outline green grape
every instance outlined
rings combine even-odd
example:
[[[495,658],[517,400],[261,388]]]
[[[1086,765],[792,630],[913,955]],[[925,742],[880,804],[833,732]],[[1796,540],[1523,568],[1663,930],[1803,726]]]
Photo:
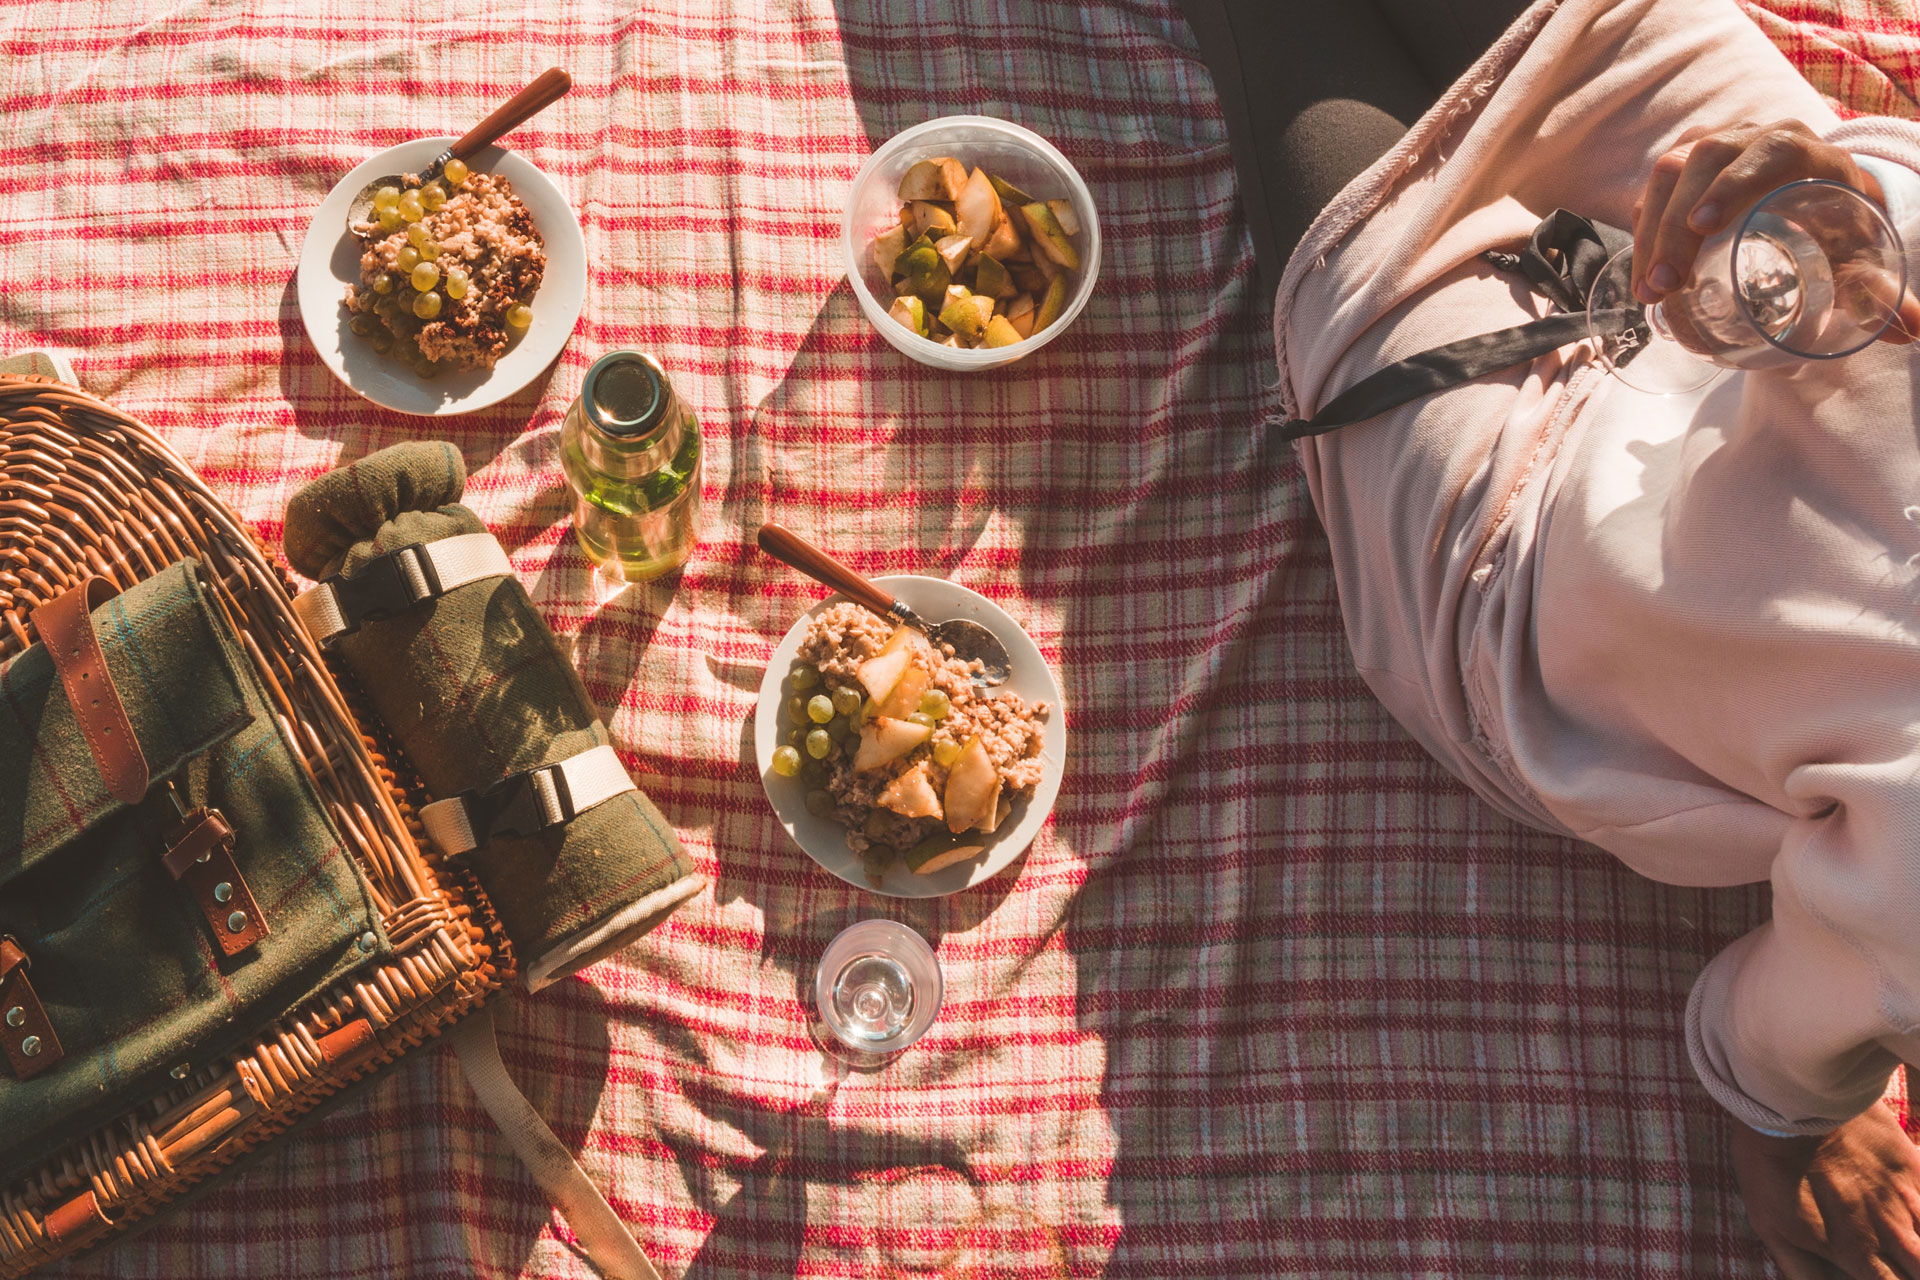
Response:
[[[828,772],[826,766],[819,760],[809,759],[804,762],[801,776],[803,781],[814,787],[824,787],[828,780]]]
[[[935,718],[923,711],[914,711],[907,718],[910,722],[921,725],[929,729],[934,728],[936,723]]]
[[[918,709],[936,720],[943,719],[951,713],[951,704],[948,694],[938,689],[930,689],[923,694]]]
[[[354,334],[364,337],[373,332],[373,324],[367,315],[357,313],[350,319],[349,328]]]
[[[833,814],[835,806],[832,796],[825,790],[816,789],[808,791],[805,797],[805,806],[810,815],[819,818],[827,818]]]
[[[843,686],[833,691],[832,704],[835,712],[843,716],[851,717],[861,712],[863,700],[859,692],[850,686]]]
[[[464,184],[469,174],[469,167],[457,157],[447,161],[443,168],[443,175],[447,183],[455,188]]]
[[[440,278],[440,270],[434,263],[423,261],[415,266],[410,273],[410,282],[413,288],[423,293],[433,290]]]
[[[815,759],[822,759],[827,756],[833,745],[831,738],[825,729],[817,728],[809,732],[806,741],[806,752]]]
[[[431,320],[438,316],[442,305],[440,295],[434,292],[421,292],[414,300],[412,310],[417,317],[424,320]]]
[[[941,736],[933,741],[932,754],[935,762],[944,767],[950,767],[962,753],[961,745],[949,737]]]
[[[371,287],[376,293],[384,295],[392,292],[394,285],[393,275],[386,272],[379,272],[373,279]]]
[[[820,682],[820,674],[817,669],[809,665],[800,665],[793,670],[791,677],[793,687],[797,690],[803,691],[812,688]]]
[[[397,269],[403,273],[409,273],[422,259],[417,249],[409,245],[401,248],[398,252],[396,260]]]
[[[436,181],[429,183],[421,189],[419,194],[420,200],[425,210],[430,213],[439,211],[445,204],[448,198],[445,188]]]
[[[415,222],[407,226],[405,235],[407,239],[416,249],[420,248],[432,238],[429,230],[423,223]]]
[[[516,304],[507,309],[504,317],[506,325],[510,328],[524,331],[530,326],[533,316],[531,308],[524,304]]]
[[[372,204],[375,211],[380,212],[394,209],[400,200],[401,194],[399,188],[391,185],[384,185],[377,189]]]
[[[378,331],[372,337],[372,344],[377,353],[384,356],[392,350],[393,340],[390,334],[384,331]]]
[[[390,233],[405,225],[405,221],[396,208],[389,208],[384,210],[380,210],[377,215],[379,225],[382,231]]]
[[[423,360],[416,367],[416,372],[419,377],[430,380],[438,377],[442,371],[441,365],[437,361]],[[438,295],[422,295],[422,297],[435,297]]]
[[[828,696],[816,694],[807,701],[806,710],[808,717],[817,724],[825,725],[835,714],[832,700]]]
[[[808,730],[801,728],[793,728],[786,734],[786,743],[798,749],[803,746]]]
[[[457,266],[451,266],[447,269],[446,280],[446,291],[449,297],[455,300],[463,298],[468,291],[470,279],[466,271]]]
[[[440,256],[443,250],[439,243],[429,238],[419,246],[419,251],[424,259],[432,260]]]
[[[829,736],[837,743],[846,739],[853,731],[850,722],[844,717],[837,716],[826,725]]]
[[[402,218],[409,223],[418,222],[425,214],[425,209],[417,193],[409,191],[400,197],[396,207]]]
[[[774,751],[772,757],[772,769],[779,776],[791,778],[799,774],[802,762],[799,752],[791,746],[781,746]]]
[[[785,706],[786,713],[789,719],[798,724],[805,724],[807,720],[805,699],[796,695],[789,698]]]
[[[875,808],[868,816],[864,824],[864,831],[871,838],[877,839],[885,834],[891,822],[885,811]]]

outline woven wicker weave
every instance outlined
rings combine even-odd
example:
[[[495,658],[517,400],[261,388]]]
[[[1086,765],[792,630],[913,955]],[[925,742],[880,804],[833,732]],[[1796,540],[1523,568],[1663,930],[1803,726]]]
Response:
[[[396,952],[391,961],[371,964],[302,1007],[283,1012],[251,1046],[194,1074],[63,1149],[32,1174],[0,1189],[0,1277],[13,1277],[120,1233],[279,1133],[348,1084],[433,1037],[510,980],[512,963],[497,921],[471,876],[423,848],[410,800],[421,796],[415,778],[397,776],[378,727],[321,657],[291,612],[288,585],[251,532],[149,428],[82,391],[37,379],[0,376],[0,662],[32,643],[28,614],[87,573],[103,575],[124,588],[187,556],[196,556],[275,706],[284,733],[299,747],[324,802],[368,880]]]

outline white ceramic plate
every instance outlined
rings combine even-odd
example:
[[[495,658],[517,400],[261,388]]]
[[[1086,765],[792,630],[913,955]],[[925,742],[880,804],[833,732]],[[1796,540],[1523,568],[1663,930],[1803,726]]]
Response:
[[[1066,739],[1064,710],[1055,678],[1031,639],[1009,615],[979,594],[947,580],[902,574],[874,579],[932,623],[961,617],[978,622],[995,634],[1010,654],[1011,675],[1001,688],[1019,695],[1028,703],[1047,702],[1051,709],[1044,720],[1043,775],[1031,797],[1016,802],[1009,818],[981,855],[928,876],[915,875],[896,863],[877,890],[868,883],[859,859],[847,846],[845,829],[834,819],[814,817],[804,806],[806,787],[801,778],[782,778],[771,769],[772,752],[780,745],[784,684],[810,622],[827,607],[844,599],[836,595],[815,605],[796,621],[770,659],[759,693],[754,732],[756,762],[777,819],[802,849],[820,866],[856,887],[889,896],[908,898],[943,896],[988,880],[1010,865],[1031,843],[1054,806],[1064,769]]]
[[[323,362],[345,385],[375,404],[409,414],[439,416],[478,410],[516,393],[535,380],[562,352],[583,306],[586,278],[586,246],[573,210],[557,187],[525,158],[493,145],[471,158],[470,169],[505,176],[528,209],[545,244],[547,259],[542,284],[531,301],[535,319],[528,332],[509,348],[492,370],[478,369],[421,380],[405,363],[376,353],[368,340],[351,333],[342,299],[348,286],[358,283],[361,243],[345,229],[345,213],[354,196],[370,181],[386,175],[419,171],[448,147],[455,138],[420,138],[374,155],[343,177],[320,205],[304,241],[298,270],[297,295],[302,321]]]

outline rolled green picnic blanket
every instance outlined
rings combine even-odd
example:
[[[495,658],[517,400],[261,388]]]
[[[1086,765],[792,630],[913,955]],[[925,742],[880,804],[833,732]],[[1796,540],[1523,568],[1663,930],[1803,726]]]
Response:
[[[469,859],[514,945],[528,989],[536,989],[634,940],[704,885],[666,819],[628,780],[575,670],[475,514],[459,503],[466,476],[460,453],[447,442],[413,442],[383,450],[308,484],[288,503],[284,554],[297,571],[324,584],[295,602],[309,630],[341,656],[436,800],[422,813],[429,830],[448,853]]]

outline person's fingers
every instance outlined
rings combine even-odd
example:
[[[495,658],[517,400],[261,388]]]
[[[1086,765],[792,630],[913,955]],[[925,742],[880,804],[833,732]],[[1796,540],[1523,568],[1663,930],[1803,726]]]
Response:
[[[1642,301],[1657,301],[1660,296],[1679,288],[1688,278],[1704,236],[1690,225],[1689,216],[1715,179],[1746,152],[1747,136],[1726,131],[1710,135],[1695,142],[1666,200],[1653,231],[1644,283],[1647,291]]]
[[[1656,160],[1635,214],[1633,255],[1630,286],[1633,294],[1644,302],[1652,300],[1645,289],[1646,272],[1649,267],[1657,228],[1686,163],[1691,147],[1691,143],[1681,143]]]
[[[1920,300],[1909,290],[1904,292],[1900,303],[1892,320],[1880,336],[1881,341],[1903,346],[1920,338]]]
[[[1843,150],[1823,143],[1797,122],[1783,122],[1764,129],[1711,182],[1686,215],[1691,230],[1707,236],[1729,223],[1734,215],[1785,183],[1810,177],[1852,182],[1857,180],[1854,164]]]
[[[1782,1240],[1762,1240],[1784,1280],[1833,1280],[1845,1276],[1843,1272],[1828,1263],[1817,1254]]]

